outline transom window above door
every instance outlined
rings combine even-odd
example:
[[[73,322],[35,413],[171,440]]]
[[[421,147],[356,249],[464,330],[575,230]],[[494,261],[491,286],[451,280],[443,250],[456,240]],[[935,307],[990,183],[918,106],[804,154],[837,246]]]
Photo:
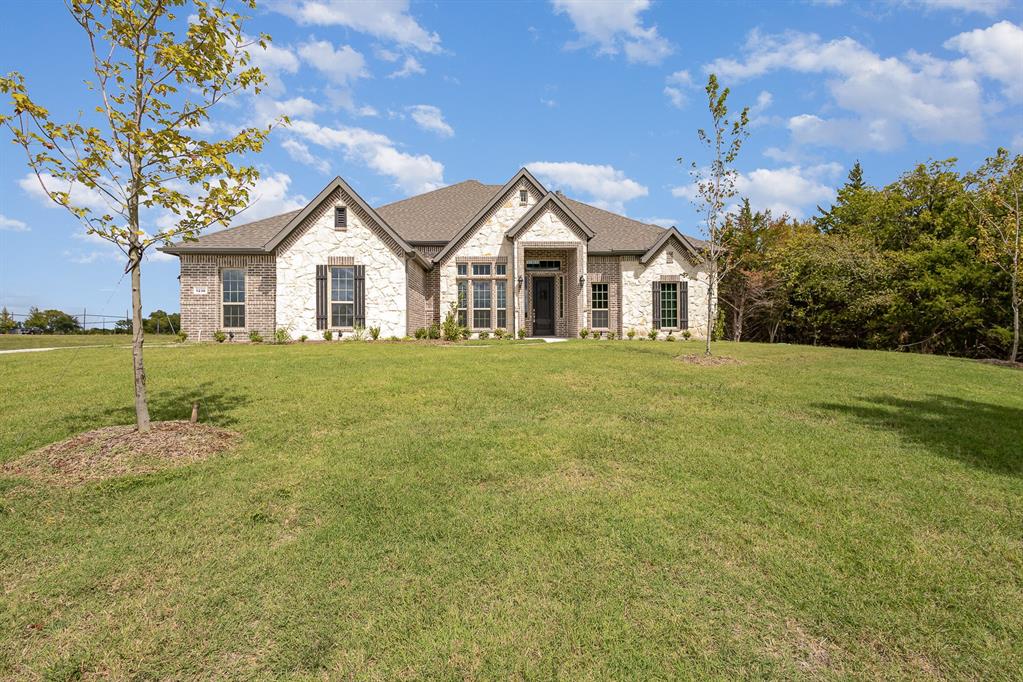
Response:
[[[561,268],[561,260],[526,260],[526,271],[559,271]]]

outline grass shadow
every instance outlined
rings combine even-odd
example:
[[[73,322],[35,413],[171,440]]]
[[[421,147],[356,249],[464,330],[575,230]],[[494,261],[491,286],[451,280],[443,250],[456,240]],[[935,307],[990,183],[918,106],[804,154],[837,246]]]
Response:
[[[216,386],[211,383],[204,383],[196,387],[184,390],[155,392],[149,395],[149,408],[151,421],[163,421],[189,419],[194,400],[199,402],[199,421],[228,429],[238,422],[233,412],[250,401],[234,387],[230,392],[221,386]],[[63,423],[73,434],[112,424],[132,424],[135,420],[134,405],[127,401],[124,405],[102,409],[88,409],[64,415]]]
[[[906,441],[920,445],[937,455],[953,458],[975,467],[1000,474],[1023,475],[1023,409],[939,395],[932,395],[921,399],[901,399],[884,396],[860,399],[865,403],[851,405],[834,403],[817,404],[819,408],[849,416],[866,425],[896,433]]]

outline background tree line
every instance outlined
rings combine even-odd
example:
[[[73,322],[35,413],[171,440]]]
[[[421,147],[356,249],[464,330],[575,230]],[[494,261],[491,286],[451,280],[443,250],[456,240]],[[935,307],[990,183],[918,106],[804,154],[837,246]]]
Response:
[[[132,333],[132,323],[130,319],[115,320],[110,327],[97,327],[85,328],[78,317],[56,309],[42,310],[33,306],[21,321],[4,306],[0,311],[0,334],[14,333],[55,334],[93,334]],[[174,334],[180,330],[180,313],[167,313],[159,308],[142,320],[144,334]]]
[[[1018,358],[1021,271],[1019,197],[1023,176],[1023,156],[1000,150],[976,170],[962,175],[954,169],[955,159],[921,164],[884,188],[867,185],[858,161],[837,193],[835,205],[804,221],[752,210],[747,199],[726,220],[723,240],[728,249],[729,268],[720,285],[720,333],[733,340],[801,343],[983,357]]]

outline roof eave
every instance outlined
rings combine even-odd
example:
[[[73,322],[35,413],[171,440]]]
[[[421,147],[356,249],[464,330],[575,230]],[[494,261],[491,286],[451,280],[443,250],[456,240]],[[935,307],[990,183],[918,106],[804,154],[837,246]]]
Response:
[[[184,246],[172,246],[157,247],[157,250],[172,255],[179,255],[193,253],[206,254],[257,255],[269,253],[264,248],[241,247],[218,247],[198,246],[194,247]]]

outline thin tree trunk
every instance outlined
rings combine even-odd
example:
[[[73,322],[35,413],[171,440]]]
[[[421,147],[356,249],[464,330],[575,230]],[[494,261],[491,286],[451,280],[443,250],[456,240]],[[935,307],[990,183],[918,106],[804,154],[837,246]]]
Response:
[[[129,251],[129,264],[131,276],[132,296],[132,352],[136,421],[138,431],[143,432],[150,430],[150,418],[148,406],[146,387],[146,379],[143,360],[143,346],[144,342],[142,308],[140,285],[141,252],[137,246],[133,245]]]
[[[1017,292],[1018,286],[1014,280],[1013,285],[1012,307],[1013,311],[1013,341],[1009,359],[1012,362],[1016,362],[1018,358],[1020,338],[1020,305],[1019,296]]]
[[[710,276],[708,284],[707,309],[707,327],[705,343],[705,356],[712,356],[711,343],[712,333],[714,328],[713,309],[713,302],[717,287],[714,285],[717,278],[716,254],[711,253],[712,263]]]

